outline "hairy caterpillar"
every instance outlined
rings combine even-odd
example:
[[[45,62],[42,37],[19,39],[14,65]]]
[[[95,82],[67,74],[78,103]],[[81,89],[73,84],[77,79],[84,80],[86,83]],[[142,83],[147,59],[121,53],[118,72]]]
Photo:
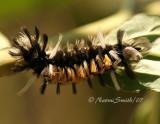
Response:
[[[74,44],[68,44],[67,46],[60,48],[60,43],[62,39],[62,35],[59,36],[59,39],[53,50],[48,50],[46,49],[48,38],[46,34],[42,34],[43,43],[42,47],[39,43],[40,41],[40,35],[39,31],[35,26],[35,35],[31,36],[27,28],[23,28],[23,31],[19,37],[13,40],[13,45],[18,51],[8,51],[12,57],[18,57],[21,61],[17,62],[13,70],[17,72],[22,71],[26,69],[32,69],[37,76],[43,78],[43,84],[41,88],[41,93],[43,94],[45,90],[48,83],[53,83],[57,85],[57,89],[56,91],[58,95],[60,92],[60,86],[67,84],[72,84],[73,93],[76,94],[76,85],[80,80],[85,79],[87,80],[90,87],[92,88],[92,84],[90,79],[96,74],[100,80],[100,84],[103,86],[105,85],[103,81],[101,76],[107,71],[109,71],[111,75],[111,78],[116,89],[119,90],[120,88],[116,78],[114,72],[117,68],[120,65],[125,67],[126,74],[132,79],[136,79],[136,74],[130,69],[129,63],[133,61],[138,61],[143,58],[143,55],[145,55],[151,47],[149,40],[143,37],[135,40],[129,40],[124,43],[123,40],[124,30],[118,30],[117,35],[117,45],[111,45],[105,42],[103,35],[99,29],[98,33],[97,38],[93,39],[89,39],[86,41],[77,42]]]

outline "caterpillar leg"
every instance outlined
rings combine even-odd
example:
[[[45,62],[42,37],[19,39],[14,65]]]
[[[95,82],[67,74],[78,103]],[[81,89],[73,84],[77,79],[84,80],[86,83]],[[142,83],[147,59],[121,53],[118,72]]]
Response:
[[[75,83],[72,83],[72,86],[73,94],[77,94],[76,85]]]
[[[56,93],[57,95],[60,94],[60,87],[61,83],[57,83]]]
[[[102,87],[105,87],[105,84],[101,74],[98,75],[99,82]]]
[[[44,82],[41,88],[41,94],[44,94],[46,87],[48,83],[44,78]]]
[[[116,90],[120,90],[120,87],[117,81],[115,74],[113,70],[110,71],[111,78]]]
[[[94,88],[93,87],[90,77],[87,81],[90,88]]]

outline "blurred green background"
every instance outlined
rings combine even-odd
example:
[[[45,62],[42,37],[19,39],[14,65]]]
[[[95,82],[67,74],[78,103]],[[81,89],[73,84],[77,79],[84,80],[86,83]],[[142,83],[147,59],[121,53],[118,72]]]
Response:
[[[85,81],[77,85],[78,94],[73,96],[71,86],[65,86],[61,88],[61,94],[57,96],[55,92],[55,85],[48,85],[45,95],[40,95],[40,88],[42,80],[37,79],[31,88],[22,96],[16,96],[17,92],[22,89],[32,75],[33,76],[32,72],[23,72],[12,76],[0,78],[0,124],[83,124],[124,124],[160,124],[159,115],[160,111],[159,104],[159,93],[145,91],[138,93],[118,92],[109,87],[102,88],[97,82],[97,78],[93,83],[94,88],[90,89]],[[111,15],[123,9],[130,10],[133,15],[140,12],[146,12],[154,14],[160,14],[160,2],[155,0],[44,0],[15,0],[13,1],[9,0],[1,1],[0,2],[0,30],[10,41],[13,37],[17,36],[21,26],[25,26],[32,30],[35,25],[39,28],[42,33],[47,33],[51,37],[60,33],[62,33],[77,27],[100,19]],[[109,99],[118,97],[125,98],[135,97],[140,98],[144,98],[142,103],[98,103],[96,104],[87,102],[89,97],[95,97],[93,98],[101,97]]]

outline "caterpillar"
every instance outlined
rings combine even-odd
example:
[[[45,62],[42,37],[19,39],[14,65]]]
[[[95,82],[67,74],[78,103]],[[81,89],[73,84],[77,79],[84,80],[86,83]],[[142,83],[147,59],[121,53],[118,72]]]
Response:
[[[117,45],[112,45],[109,43],[105,42],[102,32],[98,30],[97,38],[90,38],[86,41],[82,40],[83,41],[78,41],[74,44],[67,44],[67,46],[59,47],[63,37],[60,33],[58,41],[54,48],[51,50],[47,49],[48,37],[45,33],[42,36],[43,43],[44,44],[40,45],[41,37],[39,30],[35,26],[35,34],[31,36],[27,28],[23,28],[21,34],[18,38],[14,38],[12,42],[13,46],[17,51],[9,51],[9,54],[13,57],[19,58],[12,71],[19,72],[28,69],[32,69],[34,73],[39,77],[43,77],[43,83],[41,89],[41,94],[44,94],[46,87],[48,83],[52,83],[57,85],[56,93],[60,95],[60,86],[67,84],[72,84],[73,93],[76,94],[77,92],[76,88],[76,84],[82,80],[87,80],[88,84],[92,89],[92,85],[91,78],[96,75],[100,80],[100,85],[105,86],[102,76],[106,71],[110,72],[111,78],[116,89],[119,91],[120,87],[114,73],[119,66],[123,66],[127,75],[132,79],[136,79],[137,75],[133,71],[130,66],[130,63],[134,61],[138,61],[142,59],[148,52],[151,48],[150,41],[146,38],[142,37],[135,40],[128,40],[124,42],[123,38],[125,31],[121,29],[117,31]]]

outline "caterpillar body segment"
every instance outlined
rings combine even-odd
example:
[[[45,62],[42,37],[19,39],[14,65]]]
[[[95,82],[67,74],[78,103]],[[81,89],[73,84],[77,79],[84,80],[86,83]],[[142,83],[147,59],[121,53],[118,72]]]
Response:
[[[83,39],[80,43],[78,40],[75,44],[68,44],[60,49],[60,43],[62,40],[63,35],[60,35],[58,41],[53,50],[48,51],[47,48],[48,38],[46,34],[42,35],[43,44],[41,47],[40,43],[41,37],[38,29],[35,26],[35,35],[30,35],[28,29],[24,28],[23,31],[19,37],[13,40],[13,46],[17,49],[16,52],[12,51],[9,52],[11,56],[20,58],[19,59],[24,61],[22,62],[17,61],[17,62],[13,70],[18,72],[27,69],[32,69],[37,76],[43,78],[44,82],[41,89],[41,93],[43,94],[48,83],[52,83],[57,85],[57,89],[56,91],[58,95],[60,92],[60,86],[68,84],[72,84],[73,93],[76,94],[77,92],[76,88],[76,84],[82,80],[87,80],[88,84],[92,88],[91,78],[97,75],[99,81],[102,86],[105,86],[105,82],[102,77],[102,76],[106,71],[110,72],[113,83],[116,89],[119,90],[120,88],[114,72],[117,68],[120,65],[124,66],[126,72],[129,77],[133,79],[137,78],[135,73],[131,69],[129,63],[133,61],[138,61],[143,58],[151,48],[150,44],[148,39],[144,38],[140,38],[136,40],[130,40],[127,42],[123,43],[124,30],[118,30],[117,35],[117,45],[113,46],[105,42],[102,32],[99,29],[97,38],[92,38],[85,42]]]

